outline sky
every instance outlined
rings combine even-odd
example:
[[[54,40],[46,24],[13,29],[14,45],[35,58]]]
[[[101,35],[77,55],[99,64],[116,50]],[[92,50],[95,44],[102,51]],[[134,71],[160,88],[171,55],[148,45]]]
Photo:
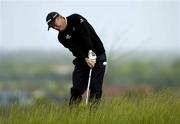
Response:
[[[133,49],[154,51],[161,50],[180,52],[180,33],[179,31],[180,27],[179,23],[180,11],[180,1],[176,0],[0,0],[0,49],[6,51],[30,50],[49,51],[65,51],[65,48],[58,42],[57,37],[58,32],[53,30],[47,31],[46,17],[49,12],[54,11],[58,12],[64,16],[68,16],[74,13],[78,13],[85,17],[94,28],[102,41],[107,51],[117,50],[121,49],[122,51],[133,50]]]

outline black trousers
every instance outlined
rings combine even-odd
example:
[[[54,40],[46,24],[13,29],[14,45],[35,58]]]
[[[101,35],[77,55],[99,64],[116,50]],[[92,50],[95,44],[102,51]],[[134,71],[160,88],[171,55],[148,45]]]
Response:
[[[73,82],[72,80],[73,85],[71,89],[71,95],[69,104],[79,103],[82,99],[82,94],[86,91],[88,83],[90,69],[85,60],[79,60],[77,57],[74,61],[73,59],[73,64],[75,65],[74,70],[72,76]],[[90,92],[89,101],[99,101],[102,95],[102,88],[104,75],[105,71],[105,67],[104,62],[106,62],[106,57],[105,53],[104,53],[99,56],[97,56],[95,67],[92,70],[91,77],[90,88]]]

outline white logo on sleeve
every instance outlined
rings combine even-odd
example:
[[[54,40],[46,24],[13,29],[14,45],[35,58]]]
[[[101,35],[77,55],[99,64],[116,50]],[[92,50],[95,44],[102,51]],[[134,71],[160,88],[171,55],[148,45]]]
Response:
[[[80,23],[83,23],[84,21],[85,20],[81,18],[80,21]]]
[[[69,39],[71,39],[71,35],[69,34],[67,34],[66,37],[67,41]]]

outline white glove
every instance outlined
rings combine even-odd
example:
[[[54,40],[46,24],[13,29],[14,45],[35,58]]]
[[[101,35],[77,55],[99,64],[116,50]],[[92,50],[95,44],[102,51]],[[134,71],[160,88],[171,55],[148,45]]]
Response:
[[[97,58],[95,53],[91,50],[89,50],[88,57],[89,58],[85,58],[85,60],[87,64],[90,68],[93,68],[95,66],[96,62],[96,58]]]

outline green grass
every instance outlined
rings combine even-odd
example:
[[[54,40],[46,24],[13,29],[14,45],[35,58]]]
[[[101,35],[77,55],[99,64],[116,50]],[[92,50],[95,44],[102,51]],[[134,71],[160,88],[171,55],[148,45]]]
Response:
[[[5,107],[0,107],[0,124],[180,124],[180,91],[164,90],[158,92],[147,95],[137,94],[129,94],[122,96],[110,99],[111,98],[106,98],[102,100],[101,104],[95,106],[91,109],[82,104],[78,106],[71,108],[66,104],[48,103],[39,102],[31,106],[13,105]]]

